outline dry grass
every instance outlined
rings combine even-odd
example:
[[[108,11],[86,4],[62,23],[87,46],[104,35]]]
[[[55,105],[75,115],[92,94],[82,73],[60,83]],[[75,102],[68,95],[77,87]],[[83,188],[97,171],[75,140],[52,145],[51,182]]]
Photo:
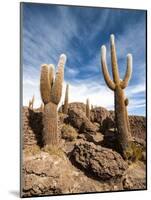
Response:
[[[142,146],[139,145],[134,142],[131,142],[126,150],[124,154],[126,159],[131,161],[135,162],[142,159],[143,154],[144,150]]]
[[[72,126],[68,125],[64,124],[66,125],[63,125],[62,130],[61,128],[62,138],[68,141],[73,141],[77,138],[78,134],[74,128]]]
[[[42,148],[42,151],[49,153],[51,155],[56,155],[62,158],[62,157],[66,156],[65,155],[61,148],[56,147],[58,146],[53,146],[47,145],[46,146]]]
[[[30,156],[31,155],[35,155],[39,153],[40,153],[41,150],[39,146],[37,145],[33,145],[33,146],[25,148],[24,151],[25,155]]]

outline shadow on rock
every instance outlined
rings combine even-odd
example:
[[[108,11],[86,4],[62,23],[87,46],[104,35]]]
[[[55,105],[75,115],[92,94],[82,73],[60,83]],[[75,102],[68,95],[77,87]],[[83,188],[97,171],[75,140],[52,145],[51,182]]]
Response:
[[[34,112],[34,111],[29,109],[29,125],[33,131],[35,135],[37,141],[37,145],[40,145],[38,146],[43,147],[42,131],[43,131],[42,116],[42,112]]]

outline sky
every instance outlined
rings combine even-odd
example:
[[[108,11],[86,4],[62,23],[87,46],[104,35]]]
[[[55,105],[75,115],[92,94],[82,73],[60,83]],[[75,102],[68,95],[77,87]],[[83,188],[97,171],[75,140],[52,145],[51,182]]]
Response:
[[[63,102],[64,98],[66,84],[69,83],[69,102],[85,102],[88,97],[91,105],[104,107],[110,110],[114,110],[114,92],[108,88],[104,80],[100,59],[101,53],[101,46],[106,44],[107,52],[107,62],[110,75],[112,77],[110,53],[110,35],[115,34],[115,39],[120,78],[123,79],[126,69],[126,57],[128,53],[131,53],[133,57],[133,68],[132,77],[127,88],[125,90],[125,94],[129,99],[128,113],[134,115],[145,115],[146,109],[146,12],[142,10],[134,10],[118,9],[100,8],[59,6],[48,4],[40,4],[22,3],[22,50],[23,84],[23,105],[27,105],[34,94],[35,98],[35,107],[39,107],[42,101],[41,100],[39,87],[40,81],[40,66],[44,63],[57,65],[60,54],[64,53],[67,57],[67,61],[65,65],[65,70],[62,96],[60,104]]]

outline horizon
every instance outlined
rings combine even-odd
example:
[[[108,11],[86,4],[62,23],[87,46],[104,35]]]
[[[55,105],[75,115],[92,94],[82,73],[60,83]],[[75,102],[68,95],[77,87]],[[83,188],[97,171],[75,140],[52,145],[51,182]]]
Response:
[[[23,105],[27,105],[34,94],[35,98],[35,106],[39,107],[41,102],[39,86],[40,76],[40,67],[43,63],[54,64],[56,67],[60,54],[63,53],[67,55],[67,61],[65,65],[65,69],[62,96],[60,103],[60,106],[64,100],[65,90],[66,83],[69,83],[69,103],[74,102],[81,102],[85,103],[87,98],[89,98],[91,104],[107,108],[109,110],[114,110],[114,92],[109,89],[104,80],[101,67],[100,56],[101,46],[105,45],[107,49],[107,60],[109,72],[112,78],[111,67],[109,43],[110,45],[110,35],[114,33],[120,76],[122,79],[126,70],[126,57],[129,52],[133,55],[133,66],[132,77],[127,88],[125,89],[125,93],[130,102],[128,109],[129,115],[137,115],[146,116],[146,32],[146,12],[142,10],[114,9],[112,8],[95,8],[89,7],[63,6],[48,4],[37,4],[23,3],[23,34],[22,36],[23,52]]]

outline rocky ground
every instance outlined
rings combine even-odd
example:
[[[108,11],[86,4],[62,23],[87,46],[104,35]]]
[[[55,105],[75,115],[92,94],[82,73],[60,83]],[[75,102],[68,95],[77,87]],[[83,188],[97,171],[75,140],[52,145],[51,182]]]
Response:
[[[71,103],[69,106],[68,114],[66,115],[61,112],[61,107],[59,110],[58,119],[60,139],[60,149],[47,149],[43,147],[42,136],[42,131],[43,127],[42,122],[42,113],[38,109],[34,110],[30,110],[26,107],[23,107],[23,135],[22,174],[22,197],[75,193],[95,192],[108,191],[142,189],[146,189],[146,159],[145,155],[146,143],[146,122],[144,117],[136,116],[129,116],[130,125],[132,134],[137,144],[141,146],[142,151],[140,156],[140,152],[135,152],[139,155],[134,159],[126,162],[117,151],[116,146],[116,126],[114,120],[114,112],[101,107],[95,108],[91,110],[91,114],[90,121],[85,114],[85,105],[82,103]]]

